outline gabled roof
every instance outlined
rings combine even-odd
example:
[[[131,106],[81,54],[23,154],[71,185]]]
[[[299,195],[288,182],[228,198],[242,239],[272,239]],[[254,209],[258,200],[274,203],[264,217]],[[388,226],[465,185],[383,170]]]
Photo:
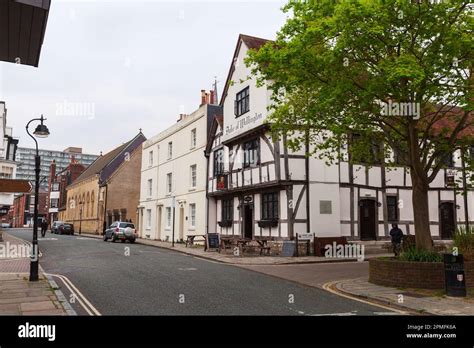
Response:
[[[140,131],[139,134],[129,141],[117,147],[104,155],[99,156],[73,183],[74,184],[79,183],[83,181],[96,175],[100,175],[100,181],[105,181],[118,167],[122,163],[125,158],[125,153],[128,152],[130,153],[134,151],[136,147],[146,140],[146,139]],[[115,166],[104,175],[104,171],[114,163],[114,162],[118,162]]]
[[[216,115],[213,120],[209,131],[208,138],[205,150],[205,154],[208,156],[212,149],[213,140],[214,141],[217,130],[219,127],[223,128],[223,116],[221,115]]]
[[[223,103],[226,97],[228,88],[231,80],[231,77],[234,71],[235,67],[234,63],[239,53],[242,42],[244,42],[246,46],[250,49],[258,50],[258,49],[271,40],[269,40],[248,35],[240,34],[238,38],[236,46],[232,60],[231,66],[230,66],[226,81],[221,98],[220,105],[223,106]]]

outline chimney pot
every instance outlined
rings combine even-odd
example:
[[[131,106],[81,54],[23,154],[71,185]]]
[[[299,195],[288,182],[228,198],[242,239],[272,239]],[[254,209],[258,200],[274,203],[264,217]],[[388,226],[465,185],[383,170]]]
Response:
[[[201,105],[207,104],[206,103],[206,94],[205,90],[202,89],[201,92]]]

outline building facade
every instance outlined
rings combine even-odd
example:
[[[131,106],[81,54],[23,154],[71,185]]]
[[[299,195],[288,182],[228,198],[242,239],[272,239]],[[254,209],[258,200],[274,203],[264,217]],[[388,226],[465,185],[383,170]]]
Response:
[[[141,182],[139,211],[140,227],[140,237],[161,240],[172,240],[174,224],[175,232],[174,236],[177,241],[185,239],[188,234],[204,234],[206,229],[206,175],[207,165],[204,153],[211,123],[215,115],[221,114],[221,108],[215,104],[215,91],[209,92],[201,91],[201,105],[196,111],[189,115],[180,115],[177,123],[144,143],[141,170]],[[173,215],[173,201],[175,202]]]
[[[208,231],[256,239],[261,238],[278,240],[294,238],[296,233],[311,232],[320,237],[332,237],[345,236],[351,240],[383,240],[389,238],[390,223],[398,223],[405,234],[414,234],[414,225],[411,183],[408,167],[388,167],[383,163],[369,167],[362,164],[352,164],[345,160],[333,165],[327,165],[324,160],[305,156],[312,150],[309,142],[300,151],[292,151],[287,147],[288,138],[273,139],[265,121],[270,103],[271,92],[265,85],[258,87],[254,77],[247,79],[252,73],[243,61],[249,49],[259,49],[267,40],[240,34],[221,102],[224,117],[214,121],[206,151],[209,169],[207,194],[209,199],[208,220]],[[474,215],[474,191],[466,188],[466,199],[462,191],[453,187],[452,182],[459,180],[462,175],[461,164],[458,154],[454,153],[451,161],[430,186],[430,228],[434,239],[451,239],[457,224],[469,218],[471,225]],[[348,152],[347,147],[340,152]]]
[[[14,198],[14,201],[9,213],[11,221],[10,222],[12,227],[16,228],[27,227],[32,227],[34,222],[34,194],[20,194]],[[43,219],[47,219],[48,213],[48,200],[47,202],[48,194],[46,191],[40,191],[38,199],[38,221],[42,221]]]
[[[59,220],[65,221],[73,224],[76,231],[81,231],[90,233],[101,234],[106,227],[118,220],[130,220],[137,224],[137,208],[140,192],[140,173],[142,153],[142,143],[147,139],[140,131],[134,138],[104,155],[99,157],[81,174],[68,186],[66,195],[67,199],[65,210],[59,210],[58,216]]]
[[[0,102],[0,176],[1,179],[16,179],[17,166],[16,155],[18,140],[13,138],[13,132],[12,128],[7,126],[7,111],[5,102]],[[3,223],[8,221],[7,215],[10,208],[13,203],[14,197],[13,193],[0,193],[0,219]]]
[[[48,200],[49,206],[48,213],[48,223],[58,220],[60,210],[64,211],[66,209],[67,197],[67,187],[85,171],[86,167],[76,161],[74,156],[71,156],[71,160],[68,166],[61,171],[57,172],[56,169],[56,163],[54,159],[50,165],[48,185]]]
[[[44,189],[48,189],[49,181],[48,183],[50,165],[53,160],[56,164],[56,171],[61,173],[70,163],[72,155],[77,162],[87,167],[97,159],[98,155],[86,154],[82,154],[82,148],[74,147],[69,147],[63,151],[47,150],[39,149],[39,154],[41,157],[40,188]],[[18,147],[16,159],[18,161],[17,178],[35,182],[35,158],[36,150],[32,148],[28,148]]]

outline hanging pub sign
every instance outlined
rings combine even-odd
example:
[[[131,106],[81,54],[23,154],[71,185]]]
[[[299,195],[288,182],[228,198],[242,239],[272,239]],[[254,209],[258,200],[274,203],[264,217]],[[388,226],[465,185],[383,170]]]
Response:
[[[216,186],[217,190],[223,190],[228,188],[228,184],[227,175],[218,175],[217,178],[217,182]]]
[[[455,172],[451,170],[446,170],[445,177],[445,183],[446,187],[450,188],[454,188],[455,186]]]

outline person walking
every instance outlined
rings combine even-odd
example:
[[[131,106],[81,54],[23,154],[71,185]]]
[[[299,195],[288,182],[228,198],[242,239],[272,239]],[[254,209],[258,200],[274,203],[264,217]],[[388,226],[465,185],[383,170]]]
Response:
[[[48,224],[46,220],[44,218],[41,223],[41,235],[44,239],[48,226]]]
[[[391,240],[392,244],[393,251],[395,256],[398,257],[400,253],[402,240],[404,235],[402,231],[395,222],[393,225],[392,223],[392,228],[390,231]]]

